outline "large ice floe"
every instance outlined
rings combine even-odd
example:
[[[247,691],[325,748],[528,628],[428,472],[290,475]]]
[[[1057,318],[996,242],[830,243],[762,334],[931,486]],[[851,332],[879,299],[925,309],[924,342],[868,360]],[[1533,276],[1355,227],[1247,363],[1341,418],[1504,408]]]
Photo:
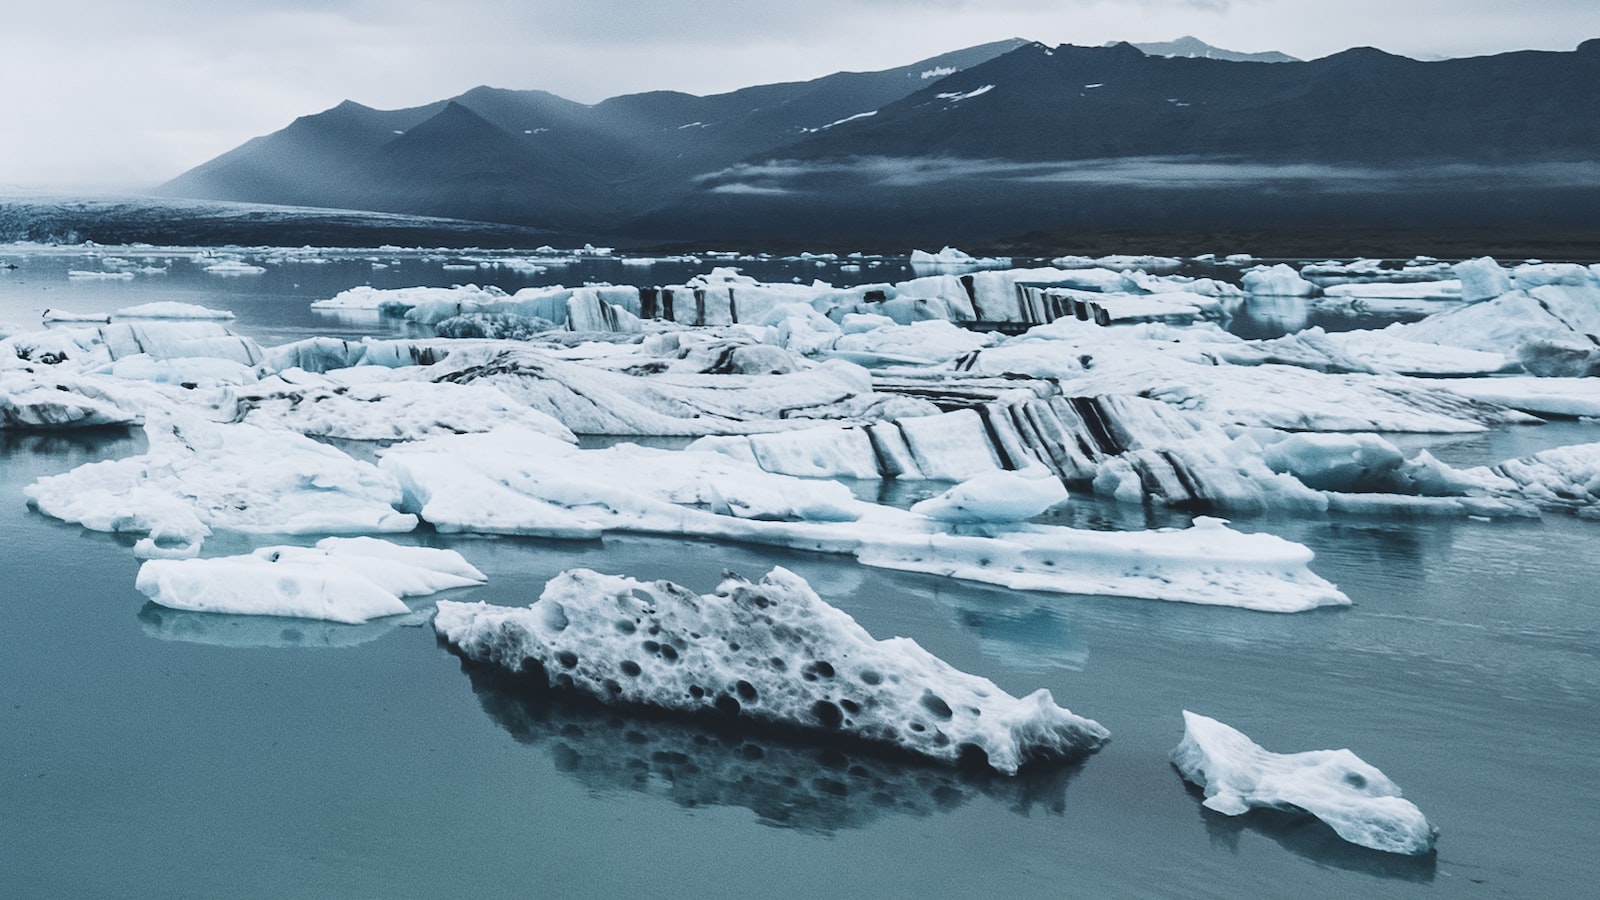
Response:
[[[142,421],[142,416],[115,386],[103,379],[72,377],[41,377],[31,371],[0,371],[0,429],[49,430],[88,427],[135,425]]]
[[[578,691],[608,704],[659,709],[689,715],[738,718],[768,726],[838,734],[949,763],[982,763],[1009,775],[1028,765],[1067,761],[1095,751],[1110,735],[1102,726],[1056,705],[1047,689],[1017,699],[984,678],[958,671],[905,637],[877,641],[845,613],[822,601],[804,580],[780,566],[755,583],[730,575],[713,594],[699,596],[671,582],[647,582],[580,569],[567,571],[550,581],[537,602],[524,609],[440,600],[434,628],[468,660],[499,666],[528,676],[535,686]]]
[[[1341,591],[1309,570],[1311,550],[1269,534],[1239,532],[1214,519],[1200,519],[1192,528],[1142,532],[1102,532],[1015,521],[1028,508],[998,496],[992,483],[968,484],[918,512],[860,501],[841,483],[769,473],[750,462],[717,453],[663,450],[627,444],[588,451],[535,432],[506,428],[483,434],[452,435],[401,444],[382,451],[379,466],[404,488],[403,508],[444,532],[475,532],[592,539],[608,532],[675,534],[853,555],[866,565],[942,575],[1024,589],[1160,599],[1288,612],[1351,602]],[[1060,486],[1041,479],[1038,499],[1024,501],[1036,511],[1057,501]],[[1041,468],[1026,474],[1048,480]]]
[[[200,559],[151,559],[142,564],[135,585],[154,602],[168,608],[199,612],[315,619],[351,624],[412,612],[401,598],[431,595],[447,589],[483,584],[487,578],[454,550],[399,545],[372,538],[326,538],[312,547],[282,546],[264,547],[249,555]]]
[[[401,498],[400,486],[374,466],[296,433],[241,424],[217,424],[194,416],[162,416],[145,424],[150,449],[134,457],[86,464],[68,472],[39,479],[25,489],[30,503],[42,512],[92,530],[144,535],[135,546],[136,554],[147,557],[196,555],[214,528],[247,533],[306,534],[361,534],[411,531],[416,525],[415,517],[394,509]]]
[[[1182,777],[1203,789],[1204,807],[1234,817],[1255,808],[1303,811],[1325,822],[1343,839],[1368,848],[1398,854],[1420,854],[1432,852],[1438,832],[1390,779],[1347,749],[1280,754],[1266,751],[1240,732],[1216,720],[1184,710],[1185,734],[1171,759]]]

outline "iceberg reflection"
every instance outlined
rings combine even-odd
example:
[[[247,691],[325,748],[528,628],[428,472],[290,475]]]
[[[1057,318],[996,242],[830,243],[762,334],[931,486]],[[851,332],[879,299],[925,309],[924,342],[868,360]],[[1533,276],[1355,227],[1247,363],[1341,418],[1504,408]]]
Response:
[[[1230,816],[1199,806],[1199,811],[1212,844],[1235,854],[1239,853],[1240,835],[1249,830],[1262,835],[1292,853],[1322,867],[1363,873],[1375,877],[1431,884],[1436,874],[1438,857],[1437,850],[1414,856],[1389,853],[1360,846],[1344,840],[1329,826],[1308,813],[1259,808],[1238,816]],[[1204,797],[1200,789],[1186,782],[1185,787],[1198,804]]]
[[[392,616],[360,625],[352,625],[320,620],[272,616],[238,615],[175,610],[148,601],[137,614],[145,633],[156,639],[235,648],[340,648],[357,646],[373,641],[402,626],[416,627],[428,623],[433,611],[431,606],[407,615]]]
[[[664,718],[640,710],[620,710],[537,687],[506,672],[462,660],[462,667],[487,715],[521,743],[545,747],[557,769],[596,792],[629,791],[662,796],[683,807],[736,806],[750,809],[764,825],[823,833],[862,827],[885,815],[925,816],[952,810],[981,796],[993,799],[1024,815],[1038,808],[1055,815],[1064,814],[1066,785],[1079,767],[1078,763],[1009,777],[987,772],[968,772],[887,754],[855,744],[825,742],[771,729],[726,729],[708,721]]]

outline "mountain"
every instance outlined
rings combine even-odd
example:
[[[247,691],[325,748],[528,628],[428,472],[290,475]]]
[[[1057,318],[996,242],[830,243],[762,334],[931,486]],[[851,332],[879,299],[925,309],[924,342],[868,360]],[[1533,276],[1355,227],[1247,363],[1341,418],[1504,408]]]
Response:
[[[1522,52],[1427,63],[1361,47],[1309,62],[1234,61],[1197,55],[1152,55],[1126,43],[1100,48],[1003,41],[880,72],[837,74],[807,82],[767,85],[706,97],[670,92],[634,94],[583,106],[543,92],[480,88],[429,106],[384,112],[348,102],[242,146],[172,181],[166,193],[199,198],[334,206],[482,220],[651,241],[745,243],[774,238],[852,240],[873,244],[980,239],[1062,228],[1600,226],[1600,39],[1568,52]]]
[[[1281,62],[1299,62],[1298,58],[1276,51],[1250,53],[1227,50],[1210,45],[1192,36],[1185,36],[1166,42],[1134,43],[1135,48],[1150,56],[1218,59],[1227,61],[1276,63]],[[1115,46],[1115,41],[1104,46]]]
[[[590,106],[542,92],[478,87],[449,100],[403,110],[379,111],[348,101],[322,113],[300,118],[279,132],[252,140],[182,175],[159,188],[164,195],[199,199],[354,208],[584,230],[615,228],[617,221],[681,196],[696,177],[781,146],[814,129],[889,104],[945,76],[1012,51],[1026,42],[1017,39],[981,45],[884,71],[838,73],[810,81],[758,86],[706,97],[663,91],[617,97]]]

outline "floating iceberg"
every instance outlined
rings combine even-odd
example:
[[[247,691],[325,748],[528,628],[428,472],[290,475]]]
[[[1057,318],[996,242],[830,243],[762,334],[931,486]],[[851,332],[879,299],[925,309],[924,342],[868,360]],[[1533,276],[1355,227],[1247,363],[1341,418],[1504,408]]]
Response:
[[[970,479],[934,497],[919,502],[911,507],[912,512],[933,519],[955,523],[998,522],[1019,522],[1041,514],[1067,500],[1067,491],[1048,469],[1040,466],[1026,471],[998,471]]]
[[[1242,814],[1252,808],[1302,810],[1323,821],[1347,841],[1380,851],[1413,855],[1431,852],[1438,834],[1415,805],[1401,797],[1401,790],[1381,772],[1346,749],[1282,754],[1267,752],[1241,733],[1221,722],[1184,710],[1185,736],[1172,755],[1173,764],[1185,779],[1204,789],[1205,807],[1230,816]]]
[[[205,272],[216,275],[225,276],[237,276],[262,274],[266,272],[265,267],[250,264],[237,260],[224,260],[203,267]]]
[[[402,494],[394,480],[371,465],[298,434],[242,424],[219,424],[195,418],[174,419],[165,414],[145,423],[150,451],[136,457],[85,464],[68,472],[39,479],[24,490],[32,505],[44,513],[98,531],[147,535],[135,545],[136,554],[147,557],[196,555],[213,528],[251,533],[304,534],[355,534],[411,531],[416,525],[415,517],[395,511]]]
[[[53,430],[67,428],[131,425],[140,423],[143,417],[129,402],[115,393],[106,391],[98,380],[52,378],[42,379],[30,372],[0,372],[0,429]]]
[[[453,550],[398,545],[371,538],[328,538],[311,548],[284,546],[262,548],[249,555],[222,558],[146,561],[140,569],[135,586],[155,603],[175,609],[199,612],[315,619],[352,624],[411,612],[401,598],[430,595],[447,589],[483,584],[486,577]]]
[[[1280,263],[1269,267],[1259,266],[1245,271],[1242,276],[1242,286],[1248,294],[1281,297],[1311,297],[1320,291],[1315,284],[1301,277],[1295,269],[1285,264]]]
[[[362,376],[390,373],[375,367],[358,367],[323,376],[291,369],[235,393],[236,419],[260,426],[285,428],[312,436],[371,441],[413,440],[434,435],[487,431],[505,425],[515,425],[575,443],[576,439],[564,425],[545,413],[517,403],[491,386],[411,380],[363,380]]]
[[[110,315],[102,313],[81,313],[55,308],[47,308],[42,315],[42,322],[47,323],[85,323],[108,324],[110,320]]]
[[[835,733],[949,763],[984,764],[1011,775],[1026,765],[1069,761],[1097,750],[1110,735],[1102,726],[1056,705],[1047,689],[1016,699],[986,679],[958,671],[905,637],[877,641],[847,614],[822,601],[803,579],[779,566],[756,584],[730,575],[713,594],[700,596],[669,582],[646,583],[582,569],[566,571],[549,582],[537,603],[522,609],[441,600],[434,625],[439,634],[467,658],[525,674],[538,686],[579,691],[609,704],[662,709],[682,714],[743,718],[766,726]]]
[[[230,311],[213,309],[199,305],[172,301],[158,301],[119,309],[112,316],[118,319],[167,319],[190,320],[232,320],[236,316]]]
[[[607,532],[674,534],[854,555],[862,564],[957,577],[1021,589],[1148,598],[1286,612],[1350,603],[1347,597],[1308,569],[1313,554],[1305,547],[1268,534],[1242,534],[1213,519],[1200,519],[1192,529],[1112,533],[1021,523],[976,523],[954,534],[948,521],[855,499],[843,485],[764,472],[752,462],[717,453],[660,450],[628,445],[585,451],[541,434],[507,428],[483,434],[441,436],[384,449],[379,466],[404,486],[404,506],[441,531],[520,534],[546,537],[595,538]],[[968,486],[956,493],[991,497],[990,491]]]

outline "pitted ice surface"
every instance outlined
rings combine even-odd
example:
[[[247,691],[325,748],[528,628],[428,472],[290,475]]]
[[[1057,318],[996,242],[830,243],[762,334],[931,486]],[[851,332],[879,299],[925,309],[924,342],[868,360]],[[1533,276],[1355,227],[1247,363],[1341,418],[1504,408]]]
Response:
[[[950,763],[981,761],[1009,775],[1024,765],[1074,758],[1097,750],[1109,737],[1105,728],[1056,705],[1047,689],[1016,699],[985,678],[959,671],[906,638],[875,639],[847,614],[822,601],[803,579],[779,566],[754,583],[730,574],[713,594],[700,595],[667,581],[650,583],[574,568],[550,580],[538,602],[524,609],[440,600],[434,628],[469,659],[544,678],[550,687],[584,692],[610,704],[648,706],[686,714],[715,713],[760,723],[839,733]]]

